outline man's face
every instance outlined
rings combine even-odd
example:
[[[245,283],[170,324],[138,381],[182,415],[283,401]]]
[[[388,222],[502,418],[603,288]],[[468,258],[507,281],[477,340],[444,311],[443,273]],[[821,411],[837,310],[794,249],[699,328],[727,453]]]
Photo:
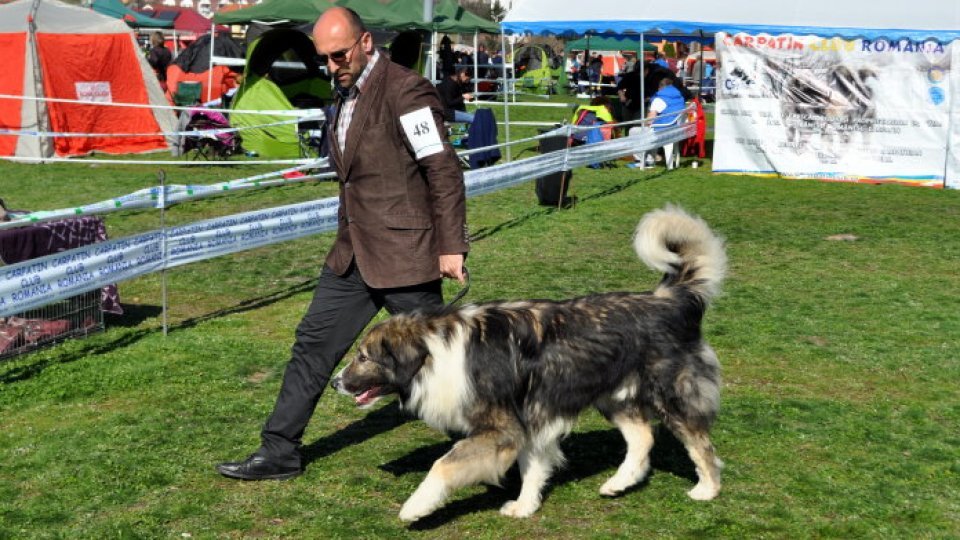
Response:
[[[337,85],[343,88],[349,88],[354,85],[368,62],[368,51],[372,52],[372,37],[369,32],[364,32],[358,35],[342,25],[338,26],[325,26],[320,23],[314,28],[315,47],[319,55],[326,57],[326,66]]]
[[[460,83],[465,85],[471,82],[471,76],[469,73],[463,72],[464,73],[459,73],[458,78],[458,79]]]

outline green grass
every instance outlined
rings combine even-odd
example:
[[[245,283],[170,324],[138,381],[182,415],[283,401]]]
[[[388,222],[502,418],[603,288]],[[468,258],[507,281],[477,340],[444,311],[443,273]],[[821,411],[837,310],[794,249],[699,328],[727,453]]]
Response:
[[[623,441],[595,412],[586,413],[563,446],[570,463],[555,476],[541,512],[524,521],[501,517],[496,510],[520,488],[514,470],[501,488],[480,486],[456,492],[446,507],[418,526],[407,528],[395,518],[400,506],[451,441],[417,421],[401,422],[393,404],[365,413],[332,392],[322,398],[306,436],[307,472],[294,481],[246,483],[222,479],[212,468],[219,461],[243,458],[257,446],[260,427],[273,406],[293,334],[333,235],[323,235],[181,267],[169,272],[171,333],[160,332],[160,280],[154,275],[119,284],[127,315],[108,319],[107,331],[0,363],[0,538],[379,538],[383,537],[576,538],[957,538],[960,534],[960,404],[957,395],[960,319],[957,224],[960,214],[960,193],[889,185],[878,186],[711,175],[708,168],[648,172],[618,168],[576,171],[571,184],[579,205],[563,212],[537,206],[531,183],[469,200],[467,213],[475,239],[468,263],[474,280],[468,301],[536,297],[559,298],[596,291],[649,289],[659,277],[638,262],[630,247],[631,233],[642,213],[671,201],[701,215],[727,240],[731,271],[723,292],[706,316],[705,332],[724,364],[723,406],[713,440],[726,465],[720,498],[699,504],[684,495],[694,482],[692,466],[674,439],[659,432],[650,481],[618,499],[602,499],[596,492],[624,455]],[[0,193],[13,208],[48,209],[90,202],[154,184],[155,171],[145,167],[67,165],[23,166],[2,163]],[[182,204],[169,211],[168,223],[179,223],[251,209],[331,196],[334,184],[290,185]],[[206,183],[251,174],[253,167],[194,169],[167,169],[168,182]],[[105,217],[112,238],[156,228],[156,212],[123,212]],[[835,234],[855,234],[856,241],[828,241]]]

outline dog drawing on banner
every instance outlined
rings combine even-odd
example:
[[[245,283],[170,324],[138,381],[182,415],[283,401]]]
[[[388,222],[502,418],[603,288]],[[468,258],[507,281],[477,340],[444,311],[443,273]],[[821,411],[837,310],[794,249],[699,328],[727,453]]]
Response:
[[[397,394],[403,407],[435,428],[467,435],[435,462],[426,477],[402,507],[399,516],[403,521],[417,521],[438,509],[455,489],[482,482],[496,485],[516,461],[523,481],[519,496],[500,508],[503,515],[527,518],[540,508],[543,490],[554,469],[565,461],[559,445],[583,410],[593,405],[620,430],[627,444],[626,458],[600,489],[601,495],[616,496],[642,481],[649,473],[654,421],[660,420],[685,446],[697,470],[699,482],[687,494],[696,501],[714,499],[721,489],[721,463],[708,436],[719,407],[720,367],[716,355],[701,335],[701,321],[725,274],[726,256],[723,244],[704,221],[670,205],[645,215],[636,229],[633,244],[640,259],[664,276],[654,291],[593,294],[563,301],[541,300],[501,301],[395,316],[371,328],[361,341],[356,356],[333,378],[332,387],[367,408],[385,395]]]
[[[864,146],[869,144],[870,134],[877,117],[872,81],[877,78],[876,71],[868,66],[852,67],[836,61],[814,66],[792,66],[766,60],[764,74],[774,95],[780,100],[781,120],[785,130],[788,142],[793,145],[797,155],[811,150],[814,135],[819,136],[818,150],[839,158],[849,149],[854,133],[861,133]]]

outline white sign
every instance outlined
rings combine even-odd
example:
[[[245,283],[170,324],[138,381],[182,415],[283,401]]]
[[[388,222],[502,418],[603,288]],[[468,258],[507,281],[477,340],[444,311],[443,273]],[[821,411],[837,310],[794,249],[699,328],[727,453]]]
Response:
[[[721,66],[717,80],[716,142],[713,166],[716,172],[774,174],[790,177],[879,182],[888,181],[940,187],[944,185],[952,97],[951,45],[933,41],[849,40],[811,36],[726,34],[718,33],[716,39]]]
[[[110,103],[113,101],[112,97],[111,86],[109,82],[76,82],[75,86],[78,100],[82,101],[100,103]]]
[[[400,120],[405,133],[414,151],[417,160],[443,151],[443,144],[433,114],[428,106],[401,116]]]

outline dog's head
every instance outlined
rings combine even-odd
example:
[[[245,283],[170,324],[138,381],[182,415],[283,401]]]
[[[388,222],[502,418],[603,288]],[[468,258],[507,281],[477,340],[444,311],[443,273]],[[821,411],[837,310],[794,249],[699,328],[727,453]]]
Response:
[[[373,327],[360,342],[356,356],[334,377],[330,384],[339,392],[353,397],[357,405],[363,408],[370,407],[383,396],[399,392],[402,395],[424,363],[429,352],[424,342],[425,329],[422,322],[418,317],[410,315],[398,315]]]

